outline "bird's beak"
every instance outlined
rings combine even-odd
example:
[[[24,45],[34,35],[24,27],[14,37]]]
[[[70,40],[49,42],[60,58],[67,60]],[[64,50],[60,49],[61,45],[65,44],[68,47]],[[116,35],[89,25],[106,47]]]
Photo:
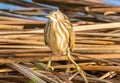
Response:
[[[49,19],[49,16],[45,16],[48,17]]]
[[[48,18],[50,18],[50,15],[45,16]]]

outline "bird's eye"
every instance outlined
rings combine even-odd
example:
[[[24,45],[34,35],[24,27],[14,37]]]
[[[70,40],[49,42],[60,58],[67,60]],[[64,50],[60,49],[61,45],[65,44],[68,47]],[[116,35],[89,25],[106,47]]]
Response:
[[[55,14],[56,19],[57,18],[57,14]]]

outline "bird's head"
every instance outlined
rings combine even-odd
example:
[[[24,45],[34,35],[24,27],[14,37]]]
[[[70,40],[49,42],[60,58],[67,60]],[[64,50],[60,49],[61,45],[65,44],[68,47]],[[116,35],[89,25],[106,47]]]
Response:
[[[47,15],[46,17],[47,17],[52,20],[56,19],[59,20],[57,19],[65,20],[67,18],[66,15],[64,15],[58,8],[57,11],[54,11]]]
[[[52,18],[56,18],[57,14],[57,11],[54,11],[50,13],[45,17],[47,17],[51,19]]]

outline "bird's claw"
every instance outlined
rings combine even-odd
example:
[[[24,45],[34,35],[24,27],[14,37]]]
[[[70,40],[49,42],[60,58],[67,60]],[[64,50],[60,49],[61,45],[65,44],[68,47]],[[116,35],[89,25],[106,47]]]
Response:
[[[54,71],[54,68],[49,64],[48,63],[46,70],[50,70]]]
[[[79,72],[85,76],[86,76],[86,73],[78,66],[76,69],[77,72]]]
[[[83,76],[82,77],[85,79],[85,83],[88,83],[87,76],[86,78],[86,73],[78,66],[76,66],[76,70],[73,71],[77,73],[75,73],[68,79],[71,80],[75,77],[75,76],[79,74]]]
[[[52,66],[48,66],[48,69],[52,69],[50,70],[54,71],[54,68]]]

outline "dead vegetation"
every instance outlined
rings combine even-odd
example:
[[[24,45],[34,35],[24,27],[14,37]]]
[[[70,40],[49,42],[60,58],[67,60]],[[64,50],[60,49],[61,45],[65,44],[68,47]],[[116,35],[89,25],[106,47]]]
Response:
[[[119,83],[120,61],[119,62],[120,56],[120,22],[119,15],[120,11],[120,6],[114,6],[106,4],[102,2],[94,2],[90,0],[81,1],[73,0],[68,1],[58,0],[32,0],[36,2],[28,2],[21,0],[0,0],[0,2],[13,4],[21,6],[25,8],[13,9],[0,9],[0,83],[56,83],[83,83],[82,77],[78,74],[74,79],[70,79],[77,73],[74,74],[74,68],[73,64],[69,63],[69,62],[66,56],[59,56],[55,55],[52,61],[55,71],[47,70],[46,72],[46,64],[52,54],[49,48],[44,44],[43,29],[47,21],[41,20],[40,17],[43,17],[51,11],[56,9],[48,6],[40,4],[41,3],[50,5],[57,6],[69,17],[73,24],[76,36],[76,45],[73,52],[71,54],[76,62],[87,72],[87,76],[90,83]]]

